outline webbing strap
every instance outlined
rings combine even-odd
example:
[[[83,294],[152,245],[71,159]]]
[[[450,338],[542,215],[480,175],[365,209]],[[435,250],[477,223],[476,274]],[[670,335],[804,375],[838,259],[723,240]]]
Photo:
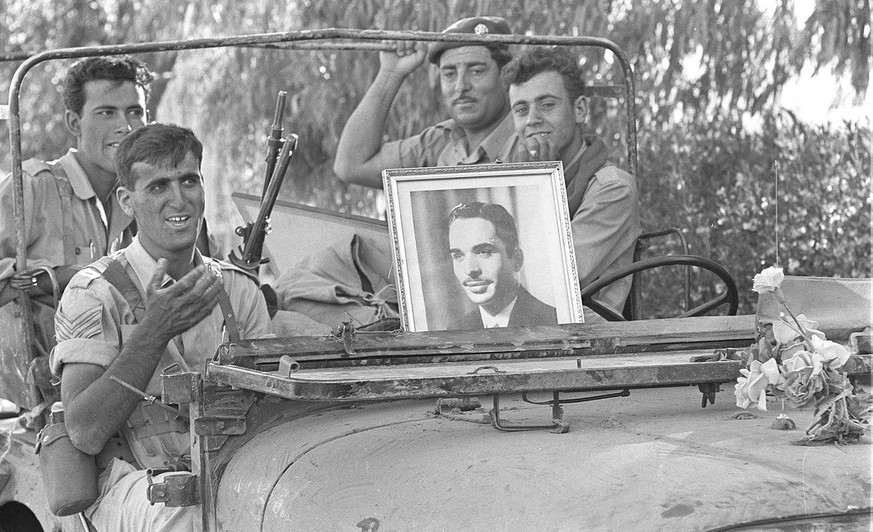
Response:
[[[180,417],[176,417],[169,419],[165,419],[161,421],[149,420],[141,425],[130,429],[132,438],[136,441],[141,441],[151,437],[171,433],[184,433],[188,431],[189,427],[187,419]]]
[[[103,277],[118,290],[127,302],[134,316],[137,323],[143,320],[145,309],[145,305],[142,296],[120,262],[114,259],[108,259],[108,264],[106,269],[103,273]]]
[[[232,308],[229,296],[224,288],[223,284],[219,284],[218,302],[221,309],[228,335],[228,339],[232,342],[238,342],[241,338],[239,326]]]
[[[57,184],[61,199],[62,218],[64,225],[64,235],[63,239],[64,255],[66,264],[76,264],[75,245],[73,238],[72,198],[73,194],[73,189],[69,182],[65,179],[56,179]]]

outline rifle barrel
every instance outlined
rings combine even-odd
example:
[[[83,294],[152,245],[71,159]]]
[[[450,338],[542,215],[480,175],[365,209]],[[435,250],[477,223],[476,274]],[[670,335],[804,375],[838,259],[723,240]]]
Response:
[[[264,235],[267,222],[277,197],[292,156],[297,146],[298,135],[292,134],[283,141],[282,149],[278,158],[275,169],[263,196],[258,214],[254,222],[243,252],[242,260],[247,264],[251,264],[260,259],[254,256],[256,250],[260,250]]]
[[[276,106],[274,116],[267,142],[267,148],[265,180],[262,192],[262,200],[264,198],[275,168],[278,154],[282,146],[282,137],[284,130],[282,125],[286,99],[287,95],[287,91],[278,91]]]

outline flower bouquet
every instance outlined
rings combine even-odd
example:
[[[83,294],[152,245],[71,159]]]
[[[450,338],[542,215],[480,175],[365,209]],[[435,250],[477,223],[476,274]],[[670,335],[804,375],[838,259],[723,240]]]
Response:
[[[840,344],[826,339],[825,334],[815,328],[819,325],[802,314],[795,315],[788,306],[780,288],[784,275],[781,268],[769,267],[754,277],[753,290],[762,296],[775,298],[779,309],[779,316],[769,323],[759,325],[759,340],[744,351],[747,367],[741,371],[735,390],[738,407],[747,408],[754,404],[760,410],[767,410],[766,400],[768,391],[797,408],[814,405],[814,421],[806,430],[807,438],[796,443],[806,445],[824,444],[829,442],[856,443],[869,428],[870,409],[860,404],[843,366],[849,360],[850,352]]]

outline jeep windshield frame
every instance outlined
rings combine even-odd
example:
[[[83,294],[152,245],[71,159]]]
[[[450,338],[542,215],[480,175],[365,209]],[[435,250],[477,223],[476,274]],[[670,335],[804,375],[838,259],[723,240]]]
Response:
[[[294,50],[332,49],[353,50],[385,50],[384,40],[435,42],[455,42],[469,44],[486,44],[576,46],[602,48],[612,53],[623,75],[623,85],[590,85],[587,93],[623,99],[626,112],[626,131],[627,163],[629,171],[639,179],[636,115],[636,92],[633,70],[626,54],[617,44],[605,38],[580,36],[503,35],[491,34],[481,35],[410,31],[368,30],[330,28],[322,29],[164,41],[54,49],[30,55],[19,53],[0,56],[1,61],[23,60],[14,73],[10,83],[7,106],[0,106],[0,119],[8,118],[12,162],[13,198],[16,244],[16,271],[27,271],[27,249],[25,233],[20,104],[21,88],[27,73],[36,66],[47,61],[102,56],[195,50],[235,47],[253,47]],[[23,344],[17,350],[27,356],[22,365],[25,369],[36,355],[27,347],[33,345],[33,320],[29,293],[21,292],[20,314],[24,325]]]

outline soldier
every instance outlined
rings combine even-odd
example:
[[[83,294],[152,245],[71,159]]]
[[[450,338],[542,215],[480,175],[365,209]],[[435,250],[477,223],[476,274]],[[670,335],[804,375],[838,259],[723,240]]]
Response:
[[[270,335],[270,318],[255,280],[229,264],[203,257],[195,247],[204,213],[204,187],[200,168],[203,147],[189,129],[154,123],[132,133],[121,142],[116,158],[119,180],[117,199],[125,214],[136,220],[138,233],[129,246],[86,267],[72,279],[63,296],[56,315],[57,345],[51,354],[51,370],[60,377],[66,427],[76,448],[97,457],[100,497],[85,513],[98,530],[191,530],[198,506],[175,508],[150,504],[146,497],[147,478],[144,469],[190,461],[190,438],[186,415],[174,415],[130,391],[128,386],[160,397],[160,370],[175,363],[182,371],[198,371],[215,352],[226,329],[231,340],[236,329],[244,339]]]
[[[47,162],[31,159],[24,162],[24,223],[29,272],[15,272],[16,237],[13,203],[13,181],[10,175],[0,181],[0,308],[16,297],[19,289],[28,290],[34,299],[37,351],[46,356],[54,343],[52,326],[54,303],[51,299],[54,293],[62,291],[75,273],[85,265],[127,244],[133,233],[132,219],[119,207],[115,197],[116,175],[114,156],[119,143],[129,132],[145,125],[147,118],[146,105],[153,76],[142,62],[130,56],[85,58],[73,65],[66,74],[63,84],[65,126],[76,138],[76,146],[58,160]]]
[[[598,136],[583,134],[582,127],[588,116],[587,98],[582,95],[584,80],[577,58],[564,49],[535,47],[514,60],[506,68],[512,115],[523,152],[520,160],[543,161],[561,160],[563,165],[579,279],[583,287],[605,274],[632,263],[635,244],[640,232],[638,194],[635,177],[607,161],[608,147]],[[620,313],[630,290],[631,278],[627,277],[599,291],[594,297],[596,301]],[[603,320],[586,309],[585,321]]]
[[[513,131],[505,85],[500,78],[501,69],[511,58],[508,47],[502,44],[485,46],[451,42],[434,42],[427,51],[417,42],[395,42],[396,52],[380,52],[380,69],[374,81],[347,122],[340,138],[334,165],[337,176],[343,181],[378,188],[382,186],[381,173],[385,168],[443,166],[466,164],[492,163],[506,154]],[[424,62],[425,55],[430,63],[438,66],[443,102],[451,118],[427,128],[414,137],[382,144],[382,134],[391,105],[404,79]],[[500,17],[481,16],[462,19],[448,27],[443,33],[490,34],[511,34],[508,23]]]

